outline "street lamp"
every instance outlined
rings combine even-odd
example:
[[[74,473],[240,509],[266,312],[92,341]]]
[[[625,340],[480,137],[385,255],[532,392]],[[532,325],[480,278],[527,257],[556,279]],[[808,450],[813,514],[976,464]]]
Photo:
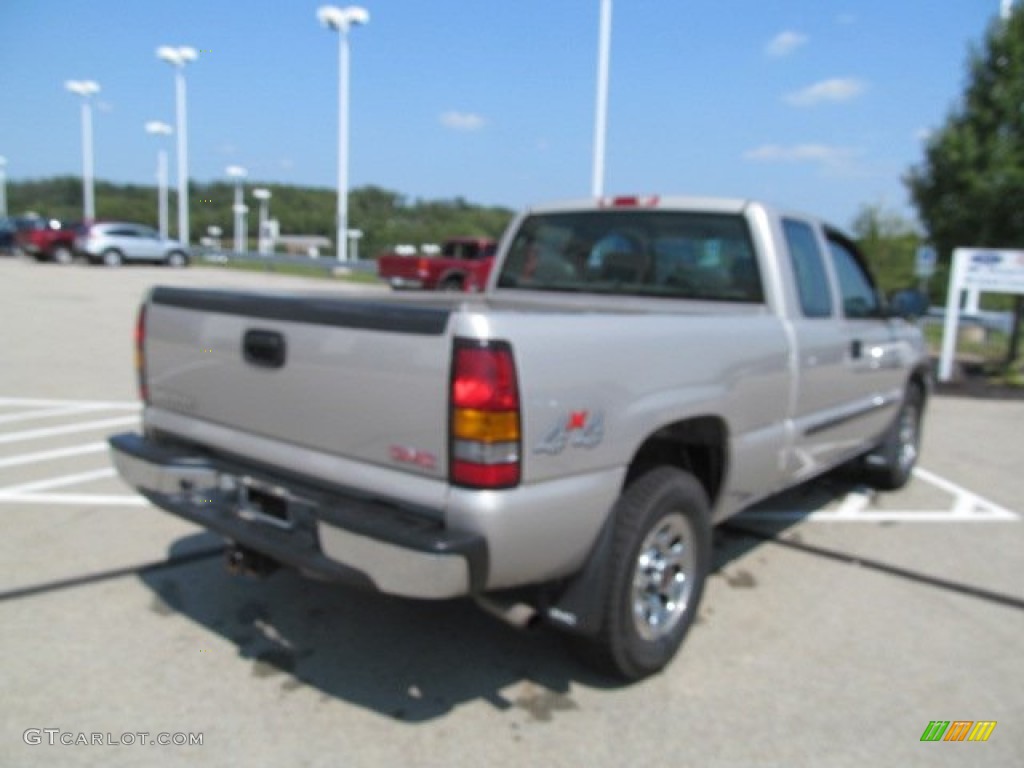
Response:
[[[0,155],[0,216],[7,216],[6,191],[6,176],[5,172],[6,162],[6,157]]]
[[[338,261],[347,261],[348,202],[347,197],[348,175],[348,109],[349,51],[348,32],[352,25],[363,25],[369,22],[369,11],[356,5],[343,8],[332,6],[323,6],[317,10],[317,17],[323,26],[339,31],[339,69],[338,168],[338,193],[336,223],[337,229],[336,240]]]
[[[234,252],[239,253],[245,252],[245,214],[248,210],[243,201],[243,191],[242,186],[243,180],[247,175],[246,168],[233,165],[224,169],[227,175],[235,179],[235,195],[233,208],[234,216]]]
[[[157,175],[158,187],[158,215],[160,236],[165,240],[168,236],[168,230],[167,215],[168,211],[167,174],[167,153],[162,144],[158,151]],[[172,131],[171,125],[158,121],[148,121],[145,126],[146,133],[157,135],[170,135]]]
[[[186,89],[184,75],[184,67],[186,63],[197,59],[198,53],[194,48],[183,46],[179,47],[161,46],[155,51],[158,58],[171,64],[175,69],[176,92],[177,150],[178,201],[178,239],[184,245],[189,245],[189,214],[186,109]]]
[[[67,90],[82,97],[81,111],[82,119],[83,183],[83,218],[88,221],[94,220],[95,216],[93,181],[93,152],[91,96],[100,91],[100,87],[96,82],[89,80],[83,81],[69,80],[64,83]]]
[[[257,188],[252,191],[253,197],[260,201],[259,217],[258,244],[258,251],[262,254],[266,253],[270,250],[269,245],[269,238],[266,234],[266,228],[268,219],[269,203],[272,194],[269,189]]]
[[[612,0],[601,0],[599,38],[598,68],[593,156],[592,195],[596,198],[603,195],[604,187],[605,144],[607,121],[608,76],[612,11]]]

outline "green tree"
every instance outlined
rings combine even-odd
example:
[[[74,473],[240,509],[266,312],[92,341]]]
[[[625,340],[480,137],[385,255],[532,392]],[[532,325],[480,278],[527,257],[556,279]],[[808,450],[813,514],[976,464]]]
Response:
[[[946,264],[956,246],[984,246],[998,248],[1019,248],[1024,246],[1024,12],[1018,3],[1006,20],[993,20],[982,46],[970,52],[964,96],[928,141],[923,162],[909,171],[905,180],[924,226]],[[1024,297],[1015,297],[1016,318],[1007,360],[1008,364],[1017,358]]]
[[[869,204],[861,207],[853,221],[851,229],[862,251],[868,260],[881,289],[887,293],[913,285],[915,281],[914,270],[916,249],[921,244],[921,238],[914,223],[881,204]]]

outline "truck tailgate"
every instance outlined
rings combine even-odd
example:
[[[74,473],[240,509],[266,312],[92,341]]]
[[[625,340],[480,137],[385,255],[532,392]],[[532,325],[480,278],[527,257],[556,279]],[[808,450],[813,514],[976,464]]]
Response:
[[[152,291],[146,311],[145,360],[150,404],[155,408],[338,457],[393,467],[443,479],[447,472],[446,435],[447,397],[451,345],[447,332],[450,309],[443,306],[418,306],[408,301],[353,298],[325,295],[266,294],[157,287]]]

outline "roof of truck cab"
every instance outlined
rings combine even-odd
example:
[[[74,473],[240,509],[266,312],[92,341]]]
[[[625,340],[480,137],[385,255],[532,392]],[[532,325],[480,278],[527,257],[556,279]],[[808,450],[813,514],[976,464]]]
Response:
[[[753,208],[758,209],[775,218],[790,217],[817,222],[822,226],[846,236],[843,229],[813,214],[776,205],[766,201],[747,198],[669,195],[628,195],[596,198],[581,198],[537,204],[526,208],[524,214],[539,214],[558,213],[585,210],[618,211],[629,211],[648,210],[700,212],[727,214],[740,214]]]
[[[624,195],[595,198],[582,198],[537,204],[528,207],[528,213],[547,213],[577,211],[582,209],[605,210],[695,210],[719,213],[740,213],[754,201],[748,199],[700,196],[642,195]]]

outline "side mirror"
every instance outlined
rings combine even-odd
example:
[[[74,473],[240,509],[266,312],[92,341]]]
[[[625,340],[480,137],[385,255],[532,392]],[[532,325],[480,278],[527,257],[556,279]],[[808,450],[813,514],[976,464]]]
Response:
[[[915,319],[926,314],[930,303],[927,294],[917,289],[904,289],[894,292],[889,299],[889,312],[891,316],[903,317],[909,319]]]

